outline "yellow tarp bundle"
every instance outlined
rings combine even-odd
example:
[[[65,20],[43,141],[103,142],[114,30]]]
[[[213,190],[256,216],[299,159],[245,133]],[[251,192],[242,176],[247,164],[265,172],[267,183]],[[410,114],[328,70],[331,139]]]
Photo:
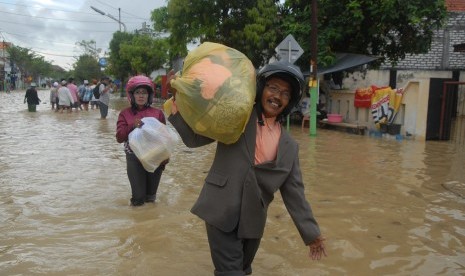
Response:
[[[236,142],[244,130],[252,111],[256,93],[255,68],[249,59],[239,51],[221,44],[205,42],[189,53],[185,59],[181,75],[171,81],[171,86],[177,90],[176,97],[176,103],[179,111],[188,125],[198,134],[214,139],[223,143],[230,144]],[[166,106],[171,104],[167,101]]]
[[[404,93],[404,89],[402,88],[397,88],[399,89],[394,89],[391,91],[390,100],[390,110],[392,110],[392,114],[389,118],[389,123],[393,123],[401,105],[402,100]]]
[[[373,118],[376,127],[380,129],[380,124],[392,124],[394,121],[401,104],[402,98],[404,93],[404,89],[393,89],[390,87],[384,87],[380,88],[374,87],[374,91],[371,100],[371,106]]]

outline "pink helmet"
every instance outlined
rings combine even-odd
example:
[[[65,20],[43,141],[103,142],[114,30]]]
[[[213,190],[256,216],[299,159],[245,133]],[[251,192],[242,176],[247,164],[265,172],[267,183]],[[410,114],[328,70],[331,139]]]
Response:
[[[154,85],[151,79],[147,77],[142,75],[138,75],[130,78],[127,83],[126,88],[127,93],[133,93],[136,89],[137,88],[141,86],[145,86],[149,91],[147,92],[152,93],[154,92]]]
[[[131,77],[128,81],[126,85],[126,89],[128,100],[129,100],[131,104],[135,104],[134,97],[133,93],[137,88],[142,86],[143,87],[147,88],[149,95],[147,105],[151,105],[153,100],[154,90],[154,85],[151,79],[145,76],[141,75],[136,75],[138,76]]]

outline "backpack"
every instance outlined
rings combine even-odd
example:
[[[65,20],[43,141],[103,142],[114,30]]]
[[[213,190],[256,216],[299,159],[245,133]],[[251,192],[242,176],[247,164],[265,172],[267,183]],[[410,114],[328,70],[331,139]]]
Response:
[[[101,84],[102,83],[97,83],[97,84],[93,89],[93,94],[95,99],[99,99],[100,97],[100,93],[99,88]]]

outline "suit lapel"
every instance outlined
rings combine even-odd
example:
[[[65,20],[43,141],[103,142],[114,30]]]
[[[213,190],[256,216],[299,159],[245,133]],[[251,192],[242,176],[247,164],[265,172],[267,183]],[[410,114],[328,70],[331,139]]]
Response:
[[[277,161],[281,160],[281,159],[285,158],[290,149],[289,150],[290,143],[290,139],[291,139],[289,134],[282,125],[281,127],[281,136],[279,141],[278,144]]]
[[[249,154],[249,158],[250,160],[252,165],[254,165],[255,155],[255,150],[257,121],[257,116],[255,110],[254,108],[245,129],[244,133],[246,146]]]

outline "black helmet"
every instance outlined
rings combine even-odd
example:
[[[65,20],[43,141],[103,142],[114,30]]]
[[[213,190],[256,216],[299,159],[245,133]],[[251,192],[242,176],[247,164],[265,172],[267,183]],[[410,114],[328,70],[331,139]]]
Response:
[[[266,81],[269,77],[274,76],[281,78],[289,82],[292,88],[292,92],[291,97],[289,103],[277,119],[282,121],[290,112],[300,101],[302,96],[305,89],[305,80],[300,68],[294,65],[289,63],[279,62],[275,62],[265,65],[258,73],[257,77],[256,104],[257,102],[258,119],[261,125],[262,118],[261,113],[262,113],[261,100]]]

